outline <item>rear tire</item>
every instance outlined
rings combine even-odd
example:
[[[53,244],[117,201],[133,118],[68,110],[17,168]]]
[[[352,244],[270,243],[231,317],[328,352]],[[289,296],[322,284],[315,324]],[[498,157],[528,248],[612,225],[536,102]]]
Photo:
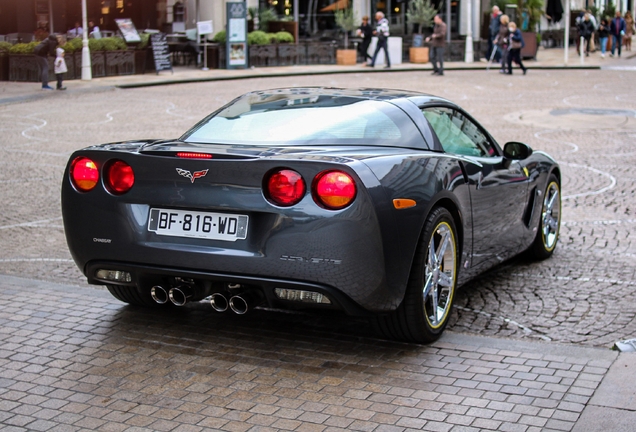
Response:
[[[116,298],[121,301],[135,306],[152,307],[159,306],[151,297],[149,289],[147,293],[141,294],[137,288],[129,286],[107,285],[108,291]]]
[[[557,244],[560,229],[561,213],[561,197],[559,181],[555,175],[552,173],[548,179],[548,183],[544,193],[540,219],[536,236],[533,243],[528,251],[532,258],[539,260],[543,260],[549,258],[555,250]]]
[[[418,244],[404,298],[398,309],[391,314],[376,317],[376,328],[387,338],[419,343],[429,343],[439,339],[448,322],[456,288],[459,257],[457,233],[453,219],[449,211],[441,207],[433,210],[427,219]]]

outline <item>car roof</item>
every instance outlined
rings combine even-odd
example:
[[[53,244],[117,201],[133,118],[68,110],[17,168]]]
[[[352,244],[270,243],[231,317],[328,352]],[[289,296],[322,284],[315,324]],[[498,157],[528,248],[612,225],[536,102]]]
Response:
[[[278,96],[282,99],[293,99],[317,96],[357,98],[364,100],[372,100],[389,101],[397,99],[407,99],[412,100],[417,99],[417,104],[440,102],[454,105],[452,102],[440,97],[420,92],[409,90],[378,88],[348,88],[326,87],[288,87],[263,90],[250,92],[243,95],[239,98],[254,96],[267,97]]]

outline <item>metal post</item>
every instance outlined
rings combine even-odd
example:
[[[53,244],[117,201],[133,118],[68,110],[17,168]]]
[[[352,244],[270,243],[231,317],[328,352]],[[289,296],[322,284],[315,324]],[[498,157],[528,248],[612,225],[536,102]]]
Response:
[[[472,63],[474,60],[473,46],[472,27],[472,0],[464,0],[467,4],[467,33],[466,37],[465,58],[465,63]]]
[[[87,13],[86,0],[82,0],[82,9],[83,31],[83,41],[82,56],[81,79],[84,80],[92,80],[91,62],[90,57],[90,52],[88,44],[88,34],[87,17]]]
[[[570,24],[570,0],[564,0],[565,4],[565,18],[564,41],[564,65],[568,63],[569,38]]]
[[[579,43],[580,61],[581,65],[585,64],[584,63],[585,49],[585,41],[584,37],[580,37]]]
[[[447,43],[449,43],[450,45],[451,37],[451,0],[446,0],[446,14],[447,34]],[[450,51],[450,46],[449,49]]]
[[[54,32],[53,11],[52,1],[53,0],[49,0],[49,31],[52,35]]]

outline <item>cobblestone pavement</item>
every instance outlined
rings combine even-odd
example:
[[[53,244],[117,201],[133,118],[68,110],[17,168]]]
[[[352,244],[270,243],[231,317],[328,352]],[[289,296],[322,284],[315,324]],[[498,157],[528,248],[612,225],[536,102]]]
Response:
[[[495,71],[449,72],[442,78],[419,72],[270,78],[94,92],[59,92],[45,98],[0,106],[0,199],[0,273],[29,279],[4,278],[0,288],[0,426],[7,430],[127,430],[265,429],[322,430],[333,428],[368,430],[401,430],[420,427],[431,430],[570,430],[615,357],[606,349],[617,340],[636,335],[636,246],[633,230],[636,219],[635,177],[636,95],[630,70],[531,70],[528,75],[501,76]],[[564,203],[560,243],[552,259],[535,264],[519,258],[505,263],[459,290],[447,336],[429,348],[376,340],[358,320],[263,311],[247,317],[217,316],[203,304],[151,313],[122,305],[103,291],[87,286],[66,248],[59,204],[60,185],[65,164],[72,151],[88,145],[125,139],[175,137],[211,111],[245,91],[294,85],[403,88],[434,93],[460,103],[501,141],[523,141],[554,156],[562,165]],[[479,347],[463,335],[481,335]]]
[[[95,290],[88,296],[84,289],[4,276],[0,290],[0,430],[80,431],[202,431],[206,430],[251,431],[287,430],[302,431],[396,431],[417,430],[440,431],[571,431],[618,353],[607,350],[485,338],[469,338],[450,333],[428,347],[375,340],[364,322],[300,314],[258,310],[246,316],[212,314],[210,306],[200,303],[184,308],[139,309],[123,305],[104,291]]]

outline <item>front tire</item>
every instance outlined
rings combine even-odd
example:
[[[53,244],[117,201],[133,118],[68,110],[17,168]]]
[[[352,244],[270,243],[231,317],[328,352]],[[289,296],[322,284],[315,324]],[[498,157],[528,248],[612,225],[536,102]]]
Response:
[[[559,182],[555,175],[551,174],[544,194],[542,206],[541,217],[538,226],[538,231],[533,243],[529,250],[532,258],[540,260],[549,258],[555,250],[558,240],[561,218],[561,195]]]
[[[429,343],[439,339],[448,322],[456,288],[459,257],[457,232],[453,218],[449,211],[441,207],[433,210],[427,219],[416,252],[403,302],[393,314],[377,317],[378,328],[386,337],[417,343]]]

